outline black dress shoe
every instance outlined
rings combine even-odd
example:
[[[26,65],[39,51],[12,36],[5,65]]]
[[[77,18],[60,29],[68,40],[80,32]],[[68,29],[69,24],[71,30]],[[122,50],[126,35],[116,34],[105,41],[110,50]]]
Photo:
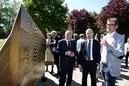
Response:
[[[126,64],[124,67],[128,67]]]
[[[70,86],[72,85],[66,84],[66,86]]]
[[[49,73],[53,75],[55,73],[52,71]]]
[[[65,85],[68,86],[72,86],[70,85]]]

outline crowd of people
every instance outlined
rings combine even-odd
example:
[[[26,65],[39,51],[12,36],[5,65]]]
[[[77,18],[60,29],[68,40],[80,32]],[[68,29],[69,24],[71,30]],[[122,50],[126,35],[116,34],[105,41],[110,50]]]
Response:
[[[102,35],[102,33],[99,37],[95,38],[94,35],[94,33],[92,29],[90,28],[87,29],[85,33],[86,34],[80,34],[79,36],[76,34],[72,34],[74,33],[70,30],[67,30],[64,35],[65,36],[58,36],[56,31],[52,31],[51,33],[47,33],[46,43],[45,62],[46,68],[46,72],[48,72],[48,64],[49,65],[51,65],[51,71],[49,71],[52,74],[54,74],[53,68],[55,63],[57,70],[57,74],[55,75],[59,76],[59,85],[57,86],[71,86],[72,82],[72,78],[73,72],[74,67],[77,66],[80,70],[81,73],[82,71],[82,86],[87,86],[87,77],[89,73],[91,77],[91,86],[96,86],[97,81],[96,80],[97,77],[100,71],[103,77],[104,83],[105,86],[115,86],[115,82],[116,78],[120,76],[121,66],[121,62],[123,57],[125,57],[125,67],[128,67],[129,46],[129,38],[128,38],[126,43],[125,44],[125,39],[123,35],[121,35],[116,31],[118,27],[119,24],[117,18],[109,18],[108,20],[107,18],[106,30],[107,34],[106,35]]]

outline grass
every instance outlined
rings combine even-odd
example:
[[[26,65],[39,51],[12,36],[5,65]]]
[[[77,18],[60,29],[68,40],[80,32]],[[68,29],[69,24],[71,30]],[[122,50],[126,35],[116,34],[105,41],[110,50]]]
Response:
[[[0,39],[0,51],[5,41],[5,39]]]

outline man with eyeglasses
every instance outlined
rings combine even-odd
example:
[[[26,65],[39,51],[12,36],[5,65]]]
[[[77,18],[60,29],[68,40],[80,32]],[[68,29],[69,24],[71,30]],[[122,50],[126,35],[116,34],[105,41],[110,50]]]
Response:
[[[124,36],[117,33],[116,30],[118,27],[118,22],[117,18],[109,18],[107,21],[106,27],[107,35],[104,36],[101,40],[101,59],[100,70],[101,70],[104,81],[105,86],[115,86],[115,82],[117,76],[118,77],[120,76],[121,66],[121,60],[124,55]]]

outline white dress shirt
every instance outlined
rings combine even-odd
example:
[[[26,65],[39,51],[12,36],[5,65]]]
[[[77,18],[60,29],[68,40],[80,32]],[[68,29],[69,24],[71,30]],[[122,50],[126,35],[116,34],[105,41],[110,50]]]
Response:
[[[124,44],[126,45],[124,46],[125,48],[124,53],[126,56],[127,52],[128,50],[129,52],[129,43],[128,42]]]
[[[86,40],[81,38],[78,40],[77,41],[76,48],[77,52],[80,52],[82,42],[84,42]]]
[[[104,45],[102,45],[101,50],[101,62],[103,63],[107,63],[106,59],[107,57],[107,47]],[[110,46],[112,44],[114,40],[113,35],[117,32],[115,31],[110,34],[108,34],[102,38],[105,39]]]

